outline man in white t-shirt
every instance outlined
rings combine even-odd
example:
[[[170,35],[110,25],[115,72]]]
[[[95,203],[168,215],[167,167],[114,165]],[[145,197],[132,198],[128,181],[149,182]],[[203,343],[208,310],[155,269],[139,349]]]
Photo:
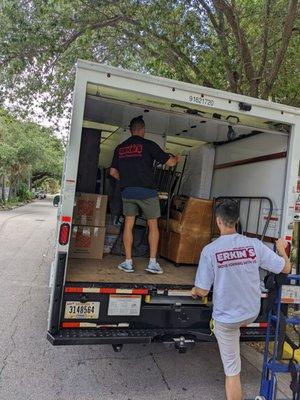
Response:
[[[276,243],[278,255],[257,239],[250,238],[236,233],[236,227],[239,217],[239,208],[237,202],[233,200],[226,200],[216,207],[216,220],[221,236],[203,249],[200,259],[195,281],[195,286],[192,290],[192,297],[206,297],[213,284],[213,316],[215,327],[215,334],[219,347],[226,377],[225,387],[227,400],[242,400],[242,391],[240,377],[241,365],[239,340],[240,336],[240,327],[254,321],[259,314],[261,297],[259,267],[274,273],[289,273],[291,269],[290,261],[284,250],[287,244],[283,239],[279,239]]]

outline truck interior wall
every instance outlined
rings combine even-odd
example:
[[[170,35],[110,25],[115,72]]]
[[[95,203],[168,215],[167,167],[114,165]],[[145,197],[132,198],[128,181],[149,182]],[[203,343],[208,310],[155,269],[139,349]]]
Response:
[[[215,166],[213,177],[211,192],[211,197],[228,196],[243,196],[247,197],[260,196],[268,197],[272,200],[274,209],[273,208],[272,218],[266,236],[277,237],[280,235],[280,218],[283,206],[283,195],[285,182],[286,166],[286,158],[284,155],[287,150],[288,143],[288,139],[287,135],[263,133],[248,138],[223,145],[217,146],[215,157]],[[256,219],[251,217],[258,212],[259,205],[258,201],[252,207],[250,214],[248,232],[255,233],[257,228]],[[250,160],[257,157],[270,155],[278,156],[279,158],[270,159],[258,162],[251,162],[241,165],[225,166],[229,163],[244,160]],[[264,224],[269,208],[268,203],[263,203],[261,216],[259,224],[261,230]],[[241,212],[241,216],[245,221],[246,206]]]

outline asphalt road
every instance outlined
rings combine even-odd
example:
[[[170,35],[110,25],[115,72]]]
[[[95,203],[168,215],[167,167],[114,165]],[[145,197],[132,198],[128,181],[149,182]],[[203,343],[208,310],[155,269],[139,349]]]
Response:
[[[41,200],[9,212],[0,212],[0,282],[1,304],[0,339],[1,353],[0,378],[0,400],[94,400],[98,399],[135,400],[188,400],[192,399],[215,400],[224,399],[223,384],[223,372],[216,344],[199,344],[194,350],[182,355],[159,344],[151,345],[129,345],[124,347],[121,353],[114,353],[111,346],[81,346],[53,347],[46,339],[47,319],[49,292],[48,286],[56,220],[56,209],[51,206],[50,200]],[[242,375],[245,394],[245,398],[254,398],[258,391],[260,372],[255,366],[259,357],[249,348],[254,362],[248,361],[248,346],[244,346],[243,367]]]

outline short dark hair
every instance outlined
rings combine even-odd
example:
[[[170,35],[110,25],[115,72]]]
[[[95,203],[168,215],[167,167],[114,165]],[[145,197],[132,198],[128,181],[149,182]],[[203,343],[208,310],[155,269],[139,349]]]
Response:
[[[142,116],[140,116],[133,118],[130,122],[130,123],[129,127],[131,132],[135,131],[137,129],[143,128],[145,127],[145,123]]]
[[[238,202],[232,199],[226,199],[216,205],[215,212],[216,217],[219,217],[225,225],[231,227],[236,225],[238,221],[239,217],[239,206]]]

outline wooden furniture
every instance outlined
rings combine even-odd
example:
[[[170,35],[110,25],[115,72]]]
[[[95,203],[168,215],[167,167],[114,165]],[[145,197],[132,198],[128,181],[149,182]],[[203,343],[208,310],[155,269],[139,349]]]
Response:
[[[177,264],[198,264],[200,254],[204,246],[210,242],[211,236],[212,212],[213,204],[213,200],[206,200],[198,198],[179,196],[175,196],[172,203],[170,211],[170,216],[169,220],[161,218],[159,221],[160,237],[159,251],[160,255],[172,261]]]

